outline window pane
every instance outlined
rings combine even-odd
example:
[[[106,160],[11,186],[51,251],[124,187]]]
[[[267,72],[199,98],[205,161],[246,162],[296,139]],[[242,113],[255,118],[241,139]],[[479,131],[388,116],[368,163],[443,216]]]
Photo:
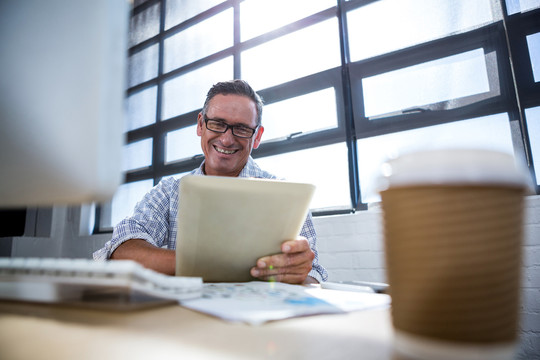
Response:
[[[540,33],[537,33],[527,36],[527,41],[530,57],[531,64],[533,72],[534,79],[535,83],[540,81]]]
[[[165,73],[217,52],[233,45],[233,10],[229,9],[223,12],[174,35],[165,40],[164,49],[164,67]]]
[[[312,183],[317,187],[310,207],[313,209],[332,207],[351,207],[350,201],[349,182],[348,177],[347,148],[344,142],[338,144],[330,145],[273,156],[255,159],[261,168],[287,180],[292,181]]]
[[[446,36],[458,32],[471,29],[501,19],[500,14],[495,13],[491,6],[492,0],[450,0],[444,1],[422,0],[385,0],[374,2],[360,8],[350,11],[347,16],[351,61],[361,60]]]
[[[517,13],[523,12],[523,13],[540,7],[540,0],[506,0],[508,14],[511,15]]]
[[[380,174],[380,168],[382,163],[389,159],[408,152],[449,148],[469,148],[497,150],[513,154],[512,136],[507,113],[489,116],[395,133],[363,139],[357,141],[358,161],[362,198],[363,203],[381,201],[377,189],[377,179]]]
[[[202,108],[207,93],[213,84],[224,79],[233,79],[233,60],[231,56],[226,59],[219,61],[177,77],[164,83],[163,88],[162,113],[162,120],[168,119],[172,117]]]
[[[159,33],[160,9],[160,4],[158,3],[136,15],[132,17],[130,21],[129,40],[129,46],[131,47],[156,35]]]
[[[123,161],[122,170],[125,171],[133,170],[151,166],[152,162],[152,146],[153,142],[152,139],[145,139],[140,141],[139,141],[128,144],[124,146]]]
[[[198,154],[202,154],[200,139],[197,135],[196,128],[197,124],[167,133],[166,138],[166,162],[169,162],[181,159],[190,158]]]
[[[335,92],[333,88],[329,88],[323,90],[292,98],[265,106],[263,113],[263,123],[264,127],[263,140],[266,141],[287,136],[292,134],[303,133],[337,127],[337,116]]]
[[[525,112],[530,143],[533,161],[534,168],[537,185],[540,185],[540,107],[536,107],[534,108],[526,109]]]
[[[155,122],[156,115],[157,93],[157,87],[154,86],[128,96],[127,102],[127,122],[125,132],[149,125]]]
[[[129,88],[156,77],[158,69],[158,44],[155,44],[129,57],[128,62],[128,78]]]
[[[293,1],[287,0],[246,0],[240,4],[241,41],[244,41],[281,27],[308,16],[336,5],[336,0],[297,0]]]
[[[195,0],[197,1],[189,0],[167,0],[166,5],[165,28],[166,30],[202,12],[207,10],[212,7],[223,2],[225,0]]]
[[[482,48],[472,51],[417,65],[362,79],[364,95],[365,116],[369,117],[422,106],[490,91],[485,57]]]
[[[284,36],[246,51],[242,53],[242,78],[249,82],[254,89],[259,90],[341,65],[337,19],[331,19]]]
[[[101,223],[102,227],[109,227],[114,226],[127,216],[130,216],[133,212],[134,207],[153,186],[153,180],[150,179],[141,181],[124,184],[119,187],[113,198],[110,217],[105,217],[103,218],[104,222]],[[110,223],[105,222],[108,218],[110,219]]]

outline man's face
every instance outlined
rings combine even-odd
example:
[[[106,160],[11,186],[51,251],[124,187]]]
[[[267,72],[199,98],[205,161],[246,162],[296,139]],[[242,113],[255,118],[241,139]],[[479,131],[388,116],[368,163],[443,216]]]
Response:
[[[206,175],[218,176],[237,176],[244,167],[253,148],[258,148],[264,128],[261,125],[251,138],[241,138],[233,135],[230,128],[224,133],[217,133],[207,129],[202,114],[199,113],[198,118],[197,135],[201,137],[201,145],[205,158],[205,171]],[[227,125],[242,125],[255,129],[257,125],[257,115],[255,103],[249,98],[245,96],[230,94],[224,95],[218,94],[210,100],[206,116],[209,119],[224,121]]]

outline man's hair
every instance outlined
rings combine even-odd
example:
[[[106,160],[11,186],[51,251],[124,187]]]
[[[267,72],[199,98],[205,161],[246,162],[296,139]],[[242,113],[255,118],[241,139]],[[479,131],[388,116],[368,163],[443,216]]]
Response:
[[[219,94],[225,95],[230,94],[245,96],[249,98],[254,102],[256,106],[257,116],[257,125],[261,124],[263,105],[263,101],[261,97],[256,93],[246,81],[237,79],[235,80],[225,81],[214,84],[207,94],[205,102],[202,110],[202,114],[205,115],[207,112],[210,100],[215,96]]]

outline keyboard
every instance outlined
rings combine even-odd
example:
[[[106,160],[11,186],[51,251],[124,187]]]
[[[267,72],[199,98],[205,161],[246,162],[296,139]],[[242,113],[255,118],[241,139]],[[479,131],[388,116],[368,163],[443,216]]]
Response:
[[[131,260],[97,261],[87,259],[43,258],[0,258],[0,300],[66,304],[104,308],[125,309],[130,309],[157,305],[196,298],[202,295],[203,282],[201,278],[191,277],[168,276],[143,267],[143,266]]]

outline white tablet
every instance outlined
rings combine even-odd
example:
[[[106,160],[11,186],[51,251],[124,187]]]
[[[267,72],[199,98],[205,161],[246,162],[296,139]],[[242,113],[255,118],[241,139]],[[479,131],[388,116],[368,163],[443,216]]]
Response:
[[[282,241],[294,239],[299,235],[309,210],[309,205],[315,189],[315,185],[277,180],[186,175],[180,181],[177,242],[176,257],[176,276],[201,276],[205,282],[239,282],[255,280],[250,274],[251,267],[255,266],[258,258],[282,252],[280,248]]]

